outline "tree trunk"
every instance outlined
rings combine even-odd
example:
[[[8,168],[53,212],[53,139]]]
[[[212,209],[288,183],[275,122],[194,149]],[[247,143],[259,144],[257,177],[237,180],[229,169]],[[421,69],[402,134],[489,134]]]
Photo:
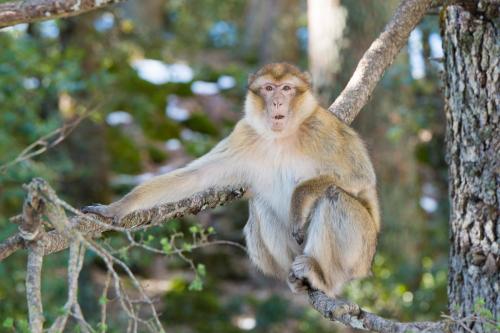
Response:
[[[315,92],[322,104],[326,105],[329,101],[333,100],[333,90],[335,75],[340,68],[341,64],[340,52],[343,46],[343,35],[347,19],[347,10],[340,4],[340,0],[308,0],[307,4],[308,22],[308,46],[309,68],[312,75]]]
[[[499,220],[500,216],[500,175],[499,76],[500,40],[497,34],[498,28],[498,5],[484,1],[464,2],[464,6],[450,6],[446,9],[443,27],[445,58],[445,109],[447,121],[447,161],[449,165],[449,182],[451,204],[450,235],[451,247],[450,251],[448,291],[450,313],[455,318],[466,318],[476,314],[499,321],[500,297],[499,252],[500,232]],[[456,332],[488,332],[496,330],[481,320],[466,320],[463,325],[457,327]]]
[[[252,0],[248,3],[246,15],[245,34],[243,38],[243,46],[242,50],[247,60],[256,61],[260,64],[278,61],[285,61],[297,63],[299,58],[299,45],[296,36],[296,31],[298,27],[298,22],[297,18],[300,14],[300,2],[296,0]]]

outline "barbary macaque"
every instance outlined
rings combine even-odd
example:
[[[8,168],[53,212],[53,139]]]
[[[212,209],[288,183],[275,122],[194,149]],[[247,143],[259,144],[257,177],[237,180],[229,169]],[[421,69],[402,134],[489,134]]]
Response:
[[[355,131],[319,105],[312,93],[309,75],[286,63],[268,64],[250,77],[243,118],[237,123],[232,133],[215,146],[210,152],[180,169],[154,178],[137,187],[120,200],[106,206],[88,206],[83,211],[120,219],[134,210],[147,209],[160,204],[177,201],[207,189],[228,186],[243,186],[248,188],[249,206],[249,218],[244,230],[250,258],[263,273],[285,280],[293,291],[298,292],[309,288],[322,290],[331,297],[338,295],[343,284],[351,279],[364,277],[369,273],[375,250],[380,223],[376,186],[376,176],[365,146]]]

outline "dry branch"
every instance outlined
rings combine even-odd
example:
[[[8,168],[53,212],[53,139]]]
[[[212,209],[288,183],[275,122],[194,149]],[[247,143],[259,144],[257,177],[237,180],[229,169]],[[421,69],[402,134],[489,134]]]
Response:
[[[36,0],[20,0],[0,4],[0,28],[10,26],[21,23],[27,23],[44,20],[66,17],[79,15],[83,13],[123,1],[124,0]]]

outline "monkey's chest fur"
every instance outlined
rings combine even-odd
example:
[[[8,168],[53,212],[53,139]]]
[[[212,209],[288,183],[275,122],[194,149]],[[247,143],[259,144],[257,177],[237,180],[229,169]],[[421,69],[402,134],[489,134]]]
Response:
[[[293,259],[301,252],[301,248],[292,237],[292,228],[290,216],[290,208],[292,195],[295,188],[300,182],[317,176],[319,171],[307,157],[293,154],[285,147],[275,147],[264,154],[265,158],[256,162],[252,167],[253,171],[251,175],[252,193],[255,193],[250,200],[250,216],[245,231],[250,256],[256,265],[266,273],[282,277],[287,274]]]

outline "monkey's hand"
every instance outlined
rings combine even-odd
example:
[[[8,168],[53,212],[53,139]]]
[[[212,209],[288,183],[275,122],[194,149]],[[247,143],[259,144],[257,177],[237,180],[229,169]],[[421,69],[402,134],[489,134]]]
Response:
[[[304,241],[306,234],[306,232],[304,226],[296,225],[294,225],[292,231],[292,235],[293,237],[299,245],[302,245]]]
[[[115,223],[117,219],[117,216],[111,206],[107,205],[106,205],[96,204],[98,205],[94,205],[83,207],[81,210],[82,213],[87,214],[93,214],[101,216],[107,218],[111,218],[113,219],[113,223]]]

